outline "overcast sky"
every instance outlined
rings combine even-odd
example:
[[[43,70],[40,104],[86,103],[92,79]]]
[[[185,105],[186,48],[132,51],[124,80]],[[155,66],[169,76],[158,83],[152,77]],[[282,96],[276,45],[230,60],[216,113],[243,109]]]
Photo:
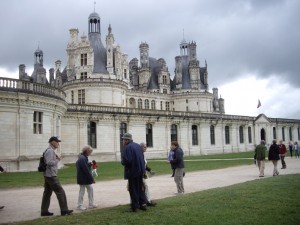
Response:
[[[0,7],[1,11],[0,18],[1,37],[0,46],[0,77],[18,78],[18,64],[25,64],[27,73],[31,75],[33,71],[34,53],[38,46],[44,53],[44,66],[48,74],[50,69],[59,58],[62,62],[62,67],[66,67],[66,49],[69,36],[69,29],[78,27],[80,36],[88,33],[88,17],[94,10],[100,15],[101,23],[102,42],[105,43],[107,29],[110,23],[116,42],[120,45],[122,53],[127,53],[130,60],[135,57],[139,59],[139,44],[146,41],[149,45],[151,57],[162,58],[166,60],[171,76],[174,77],[175,56],[180,55],[179,45],[183,38],[187,41],[195,41],[197,45],[197,54],[201,67],[205,66],[205,59],[208,65],[208,78],[210,91],[216,86],[219,90],[219,95],[225,99],[225,110],[227,114],[254,116],[263,113],[270,117],[281,118],[300,119],[300,106],[299,102],[300,90],[300,1],[296,0],[146,0],[97,0],[95,6],[93,0],[0,0]],[[258,98],[261,102],[261,107],[257,110]]]

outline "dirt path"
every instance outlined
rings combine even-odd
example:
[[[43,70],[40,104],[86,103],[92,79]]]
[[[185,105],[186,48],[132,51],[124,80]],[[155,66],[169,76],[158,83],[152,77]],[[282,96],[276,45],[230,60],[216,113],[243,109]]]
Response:
[[[0,190],[0,205],[5,205],[4,209],[0,210],[0,223],[12,222],[30,220],[40,217],[40,207],[43,190],[43,188],[23,188],[25,189],[4,190]],[[187,193],[195,192],[218,187],[222,187],[257,179],[265,179],[258,177],[258,168],[253,165],[208,171],[192,172],[187,173],[184,179],[185,191]],[[99,182],[94,185],[94,199],[99,208],[110,207],[129,203],[129,195],[126,189],[127,180],[115,180],[111,181]],[[173,178],[168,175],[160,175],[148,179],[148,184],[152,199],[160,199],[173,196],[176,188]],[[70,210],[74,209],[75,213],[80,213],[76,208],[79,186],[77,185],[63,185],[66,193]],[[300,159],[297,159],[288,157],[286,161],[288,169],[280,170],[280,175],[300,173]],[[53,194],[49,211],[53,212],[56,215],[61,215],[55,194]],[[272,173],[273,167],[271,163],[266,162],[265,177],[272,177]],[[85,195],[84,204],[87,205],[87,192]],[[280,161],[277,167],[281,167]]]

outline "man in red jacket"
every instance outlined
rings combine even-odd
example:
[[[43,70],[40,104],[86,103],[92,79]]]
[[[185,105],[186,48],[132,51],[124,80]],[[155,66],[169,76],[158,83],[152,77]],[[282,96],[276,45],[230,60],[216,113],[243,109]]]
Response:
[[[284,145],[282,140],[280,140],[279,145],[279,149],[280,157],[282,165],[282,168],[280,169],[286,169],[286,164],[284,159],[286,154],[286,146]]]

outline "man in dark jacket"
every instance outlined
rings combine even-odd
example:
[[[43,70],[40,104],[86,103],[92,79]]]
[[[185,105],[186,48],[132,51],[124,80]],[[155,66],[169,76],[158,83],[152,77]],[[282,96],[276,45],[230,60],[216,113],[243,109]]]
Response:
[[[129,190],[131,201],[131,207],[130,211],[136,212],[140,209],[145,210],[147,209],[145,195],[142,189],[143,185],[143,176],[145,173],[145,163],[143,153],[141,149],[140,145],[132,141],[132,135],[128,133],[125,133],[122,138],[124,147],[122,153],[122,160],[121,162],[124,167],[124,178],[128,180]]]
[[[174,194],[184,194],[183,176],[184,174],[184,162],[183,155],[184,155],[183,151],[179,146],[178,142],[176,141],[172,141],[171,144],[171,149],[173,149],[174,153],[173,159],[169,161],[171,162],[172,168],[175,168],[174,179],[175,182],[177,187],[177,192]]]
[[[94,179],[91,173],[91,166],[89,162],[88,161],[88,156],[92,154],[93,149],[89,146],[85,146],[84,148],[83,146],[82,152],[79,156],[79,157],[76,163],[77,173],[77,183],[78,183],[80,187],[78,200],[78,204],[77,209],[82,210],[86,210],[86,209],[83,205],[83,199],[85,191],[85,189],[87,189],[89,202],[89,207],[90,209],[98,207],[94,205],[93,194],[93,189],[92,184],[95,183]]]
[[[277,141],[275,140],[273,140],[273,142],[269,149],[268,160],[272,161],[274,167],[273,172],[273,176],[275,176],[279,175],[279,173],[277,167],[278,160],[280,159],[279,156],[279,148],[277,144]]]

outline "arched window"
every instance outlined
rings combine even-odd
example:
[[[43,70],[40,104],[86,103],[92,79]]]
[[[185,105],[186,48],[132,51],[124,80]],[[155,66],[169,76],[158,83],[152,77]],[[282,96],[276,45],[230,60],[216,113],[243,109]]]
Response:
[[[152,100],[151,103],[151,109],[155,110],[156,109],[155,104],[155,100]]]
[[[240,126],[239,129],[239,135],[240,143],[244,143],[244,135],[243,126]]]
[[[87,133],[88,139],[88,145],[89,145],[93,148],[97,148],[97,141],[96,136],[97,138],[97,134],[96,130],[97,130],[96,124],[97,126],[96,122],[90,122],[88,125],[87,129],[88,131],[88,135]]]
[[[293,140],[292,128],[290,126],[289,131],[289,140]]]
[[[229,126],[225,126],[225,144],[230,144],[230,133]]]
[[[285,141],[285,127],[282,127],[282,140]]]
[[[171,141],[177,141],[177,125],[173,124],[171,126]]]
[[[252,143],[252,136],[251,132],[251,128],[249,125],[248,130],[248,142],[251,143]]]
[[[212,124],[210,127],[210,137],[211,145],[214,145],[215,143],[215,128]]]
[[[273,127],[273,139],[277,139],[276,131],[276,127]]]
[[[144,103],[144,107],[145,106],[144,108],[146,109],[149,109],[149,100],[147,98]]]
[[[141,109],[142,109],[142,99],[138,99],[138,108]]]
[[[196,125],[192,125],[192,145],[198,145],[198,133],[197,126]]]
[[[146,124],[146,141],[147,147],[153,147],[153,133],[152,124]]]

